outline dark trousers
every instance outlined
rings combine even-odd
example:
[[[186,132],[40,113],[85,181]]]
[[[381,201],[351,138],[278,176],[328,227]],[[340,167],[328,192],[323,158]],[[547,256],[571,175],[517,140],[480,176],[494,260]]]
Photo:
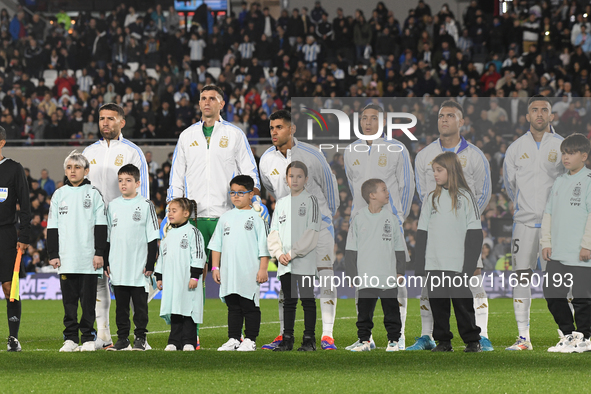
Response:
[[[97,285],[97,275],[93,274],[63,274],[59,276],[65,315],[63,320],[65,328],[63,332],[64,340],[71,340],[79,344],[79,332],[80,330],[82,342],[93,341],[96,339],[96,332],[94,328]],[[80,322],[78,322],[77,315],[79,301],[82,309],[82,314]]]
[[[480,329],[475,322],[475,313],[473,305],[473,296],[468,283],[462,282],[461,286],[453,285],[454,281],[450,286],[448,280],[443,281],[442,276],[444,275],[449,278],[461,277],[464,275],[459,273],[450,271],[429,271],[429,277],[427,281],[429,300],[431,307],[434,321],[433,334],[434,339],[438,341],[451,341],[453,337],[450,327],[451,303],[453,306],[460,336],[465,343],[476,342],[480,340]],[[431,282],[434,277],[439,277],[441,280],[439,287],[431,287]],[[458,278],[455,283],[460,282]]]
[[[17,235],[17,231],[14,225],[6,225],[4,226],[0,226],[0,282],[4,283],[13,281],[12,280],[17,252],[16,246],[18,238]]]
[[[358,318],[357,322],[358,338],[362,341],[369,341],[374,324],[373,317],[378,298],[381,300],[382,309],[384,314],[384,325],[386,329],[389,342],[394,341],[398,341],[400,337],[401,325],[401,321],[399,303],[397,299],[398,289],[396,288],[384,290],[378,289],[371,289],[362,289],[358,291]]]
[[[304,336],[314,337],[315,333],[315,328],[317,316],[317,310],[316,301],[314,297],[314,293],[313,276],[309,276],[287,273],[280,277],[281,284],[284,295],[284,334],[293,336],[298,298],[298,290],[304,312]]]
[[[231,294],[224,297],[228,310],[228,338],[240,340],[242,331],[243,324],[244,322],[244,331],[245,337],[255,342],[259,334],[261,319],[261,315],[260,308],[256,306],[254,300],[248,299],[236,294]]]
[[[183,346],[189,344],[195,347],[197,346],[197,325],[190,316],[186,316],[173,314],[171,316],[171,330],[168,341],[168,344],[172,344],[176,346],[178,350],[181,350]]]
[[[546,270],[548,274],[548,280],[544,282],[544,295],[548,304],[548,308],[553,316],[555,321],[564,335],[570,334],[574,331],[581,332],[585,338],[589,339],[591,335],[591,289],[589,284],[591,283],[591,267],[583,267],[567,266],[557,261],[552,260],[547,263]],[[567,296],[570,286],[572,286],[573,298],[571,302],[574,309],[574,319],[568,304]]]
[[[134,310],[133,320],[135,327],[134,333],[136,338],[146,338],[148,319],[148,295],[143,287],[121,286],[113,286],[116,302],[116,314],[117,334],[119,339],[124,338],[128,338],[130,330],[130,300],[133,300]]]

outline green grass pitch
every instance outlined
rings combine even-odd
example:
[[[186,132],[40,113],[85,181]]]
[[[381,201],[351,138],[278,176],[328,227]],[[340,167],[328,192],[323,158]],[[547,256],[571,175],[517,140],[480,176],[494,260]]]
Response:
[[[260,350],[252,353],[216,352],[217,347],[227,340],[226,307],[218,300],[206,300],[205,321],[200,333],[202,350],[194,352],[164,352],[169,328],[158,315],[159,301],[150,302],[149,344],[156,350],[144,352],[126,352],[60,353],[63,310],[61,301],[24,301],[20,338],[23,348],[21,353],[7,353],[3,344],[0,354],[0,392],[163,392],[173,390],[179,392],[320,392],[475,392],[589,392],[591,385],[591,353],[575,354],[550,354],[545,350],[557,342],[556,326],[543,300],[533,300],[531,314],[531,332],[534,350],[530,352],[510,352],[503,349],[515,341],[516,331],[511,298],[490,300],[489,334],[495,349],[493,353],[463,354],[463,343],[456,337],[453,342],[456,352],[448,354],[433,354],[429,351],[385,353],[386,339],[380,306],[376,310],[374,336],[378,349],[365,353],[350,353],[343,348],[356,340],[354,301],[338,300],[335,340],[339,350],[329,351],[276,353]],[[261,332],[257,342],[259,347],[271,341],[278,333],[277,300],[261,300],[262,320]],[[419,301],[413,298],[409,303],[405,342],[410,345],[420,333]],[[296,328],[296,345],[300,342],[303,329],[302,312],[298,309]],[[114,303],[111,308],[111,331],[115,333]],[[0,330],[6,336],[6,323],[1,321]],[[321,320],[316,325],[320,344]]]

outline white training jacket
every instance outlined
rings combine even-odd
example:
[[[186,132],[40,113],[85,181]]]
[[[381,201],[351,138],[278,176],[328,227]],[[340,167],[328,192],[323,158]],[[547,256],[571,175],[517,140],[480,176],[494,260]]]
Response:
[[[332,220],[340,204],[337,180],[324,156],[315,146],[293,139],[292,149],[288,149],[286,157],[273,145],[260,157],[260,169],[262,182],[266,189],[270,193],[278,200],[290,194],[290,190],[286,181],[286,169],[291,160],[304,162],[308,169],[308,181],[305,188],[309,193],[317,198],[322,218],[321,230],[328,229],[334,237],[334,229],[332,225]]]
[[[132,142],[126,139],[120,134],[118,138],[110,141],[109,146],[103,138],[91,145],[86,147],[82,153],[88,160],[90,164],[90,170],[87,177],[93,186],[101,192],[106,205],[113,200],[121,195],[118,185],[118,171],[123,165],[132,164],[136,166],[140,171],[140,186],[138,193],[146,199],[150,199],[150,190],[148,166],[143,151],[136,145]]]
[[[515,209],[513,218],[515,222],[531,227],[541,227],[542,220],[548,196],[557,177],[566,171],[561,161],[561,153],[560,146],[564,138],[556,133],[551,126],[551,132],[545,133],[540,144],[539,148],[530,131],[526,133],[510,145],[506,151],[503,170],[504,185],[509,197],[513,202]]]
[[[255,183],[255,188],[260,189],[260,182],[256,162],[245,134],[240,128],[220,118],[215,124],[210,140],[209,149],[203,130],[203,120],[190,126],[181,133],[174,151],[170,175],[170,184],[167,195],[167,203],[176,198],[185,197],[195,200],[197,204],[197,216],[205,218],[218,218],[233,207],[229,194],[231,179],[237,175],[248,175],[252,177]]]
[[[485,210],[491,197],[491,176],[489,163],[481,150],[461,137],[460,143],[454,148],[454,152],[458,155],[467,182],[470,189],[475,196],[480,214]],[[439,154],[444,153],[440,140],[441,139],[437,139],[419,152],[416,157],[415,162],[415,174],[417,189],[419,196],[422,202],[428,196],[430,192],[435,190],[436,184],[432,167],[432,162]]]
[[[367,145],[366,141],[359,139],[348,146],[344,153],[344,166],[353,199],[351,218],[367,205],[361,194],[362,184],[369,179],[378,178],[385,182],[390,194],[390,205],[393,211],[403,222],[410,212],[415,186],[414,176],[409,153],[405,145],[395,139],[389,140],[378,138],[371,145]]]

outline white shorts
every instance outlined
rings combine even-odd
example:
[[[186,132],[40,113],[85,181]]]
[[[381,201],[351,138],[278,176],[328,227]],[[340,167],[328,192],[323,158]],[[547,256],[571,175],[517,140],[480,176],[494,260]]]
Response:
[[[319,232],[319,236],[318,243],[316,249],[316,260],[317,268],[322,268],[333,267],[335,257],[334,252],[335,241],[332,235],[328,229],[324,229]]]
[[[520,223],[514,223],[513,230],[511,247],[512,259],[512,265],[513,271],[522,270],[535,270],[537,267],[538,259],[541,263],[543,271],[546,265],[542,258],[542,249],[540,244],[541,234],[541,228],[530,227]]]

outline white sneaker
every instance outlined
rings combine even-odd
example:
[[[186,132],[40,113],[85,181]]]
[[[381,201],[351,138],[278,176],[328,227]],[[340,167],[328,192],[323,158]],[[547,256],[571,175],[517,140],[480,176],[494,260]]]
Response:
[[[566,345],[567,340],[563,333],[559,328],[558,330],[559,338],[560,338],[558,343],[554,346],[551,347],[546,351],[551,352],[561,352],[561,351]]]
[[[164,351],[177,351],[177,349],[175,345],[173,344],[169,344],[165,347]]]
[[[360,340],[358,339],[356,342],[346,347],[345,346],[345,350],[351,350],[358,346],[360,344]],[[376,348],[376,346],[372,336],[370,336],[370,340],[369,342],[370,346],[370,350],[372,350]]]
[[[349,350],[349,351],[356,347],[360,344],[360,340],[358,339],[357,341],[350,345],[346,347],[345,346],[345,350]]]
[[[403,335],[401,335],[398,342],[398,349],[401,350],[405,350],[405,336]]]
[[[95,345],[95,341],[86,341],[88,342],[84,342],[82,346],[80,347],[80,351],[84,352],[87,351],[94,351],[96,350]]]
[[[560,351],[562,353],[579,353],[584,352],[583,348],[588,349],[588,344],[585,344],[579,351],[579,347],[584,339],[583,334],[578,332],[573,331],[572,334],[566,336],[566,342],[564,346]]]
[[[591,341],[588,339],[584,338],[582,333],[577,333],[575,334],[580,334],[581,335],[581,339],[579,341],[575,346],[575,353],[581,353],[591,351]],[[574,334],[576,333],[574,332],[572,333]]]
[[[388,345],[386,349],[387,352],[395,352],[400,350],[399,347],[399,343],[394,341],[390,341],[392,342],[388,342]]]
[[[59,352],[75,352],[79,351],[79,349],[78,344],[71,340],[66,340],[63,345],[60,349]]]
[[[216,350],[221,351],[235,351],[240,345],[241,344],[239,340],[232,338],[225,343],[220,347]]]
[[[519,336],[514,344],[506,348],[505,350],[515,351],[526,350],[533,350],[533,347],[530,341],[525,338],[521,336]]]
[[[195,351],[195,347],[193,345],[189,344],[185,344],[183,348],[183,351]]]
[[[113,342],[112,341],[108,342],[100,338],[97,338],[94,342],[96,351],[97,350],[106,349],[111,347],[113,346]]]
[[[236,350],[239,351],[255,351],[256,349],[256,343],[253,341],[247,338],[245,338]]]
[[[351,349],[351,351],[356,352],[361,352],[370,351],[371,349],[370,342],[368,341],[364,341],[362,342],[361,342],[355,347]]]

